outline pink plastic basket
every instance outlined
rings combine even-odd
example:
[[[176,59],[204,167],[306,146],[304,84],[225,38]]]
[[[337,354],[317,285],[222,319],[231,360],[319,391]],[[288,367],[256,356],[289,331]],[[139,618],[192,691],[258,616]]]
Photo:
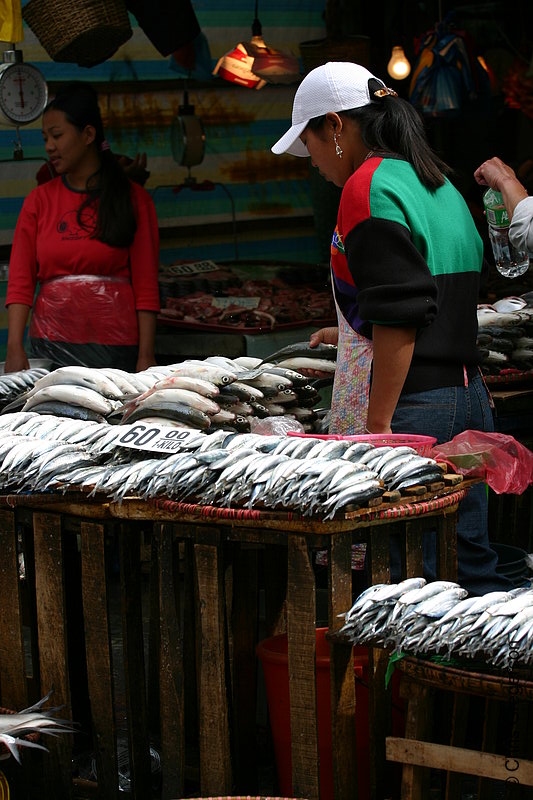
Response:
[[[329,435],[310,434],[306,434],[293,431],[289,431],[287,435],[305,438],[340,440],[346,440],[356,442],[369,442],[375,446],[407,446],[411,447],[421,455],[428,456],[437,441],[435,437],[411,434],[373,434],[353,435],[327,434]]]

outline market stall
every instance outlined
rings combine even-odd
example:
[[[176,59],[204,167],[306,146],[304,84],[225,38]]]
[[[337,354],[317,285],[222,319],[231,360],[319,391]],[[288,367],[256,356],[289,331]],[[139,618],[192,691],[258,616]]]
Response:
[[[4,616],[1,633],[2,703],[25,705],[28,696],[45,685],[54,686],[54,701],[70,710],[83,705],[73,692],[71,665],[73,643],[66,632],[66,603],[72,602],[72,550],[66,542],[80,536],[80,567],[87,684],[75,690],[88,695],[99,796],[116,796],[118,764],[114,745],[120,712],[114,705],[105,534],[110,523],[120,523],[121,583],[126,681],[126,712],[131,752],[132,796],[147,797],[151,782],[148,743],[151,720],[159,715],[163,798],[182,796],[190,771],[186,756],[191,727],[197,730],[199,762],[196,778],[203,795],[247,789],[257,781],[254,736],[255,681],[253,675],[257,639],[258,563],[264,568],[269,632],[281,631],[285,614],[288,631],[294,794],[319,797],[315,690],[315,586],[311,553],[318,548],[328,551],[330,630],[340,627],[339,615],[351,602],[351,546],[354,541],[369,542],[373,579],[388,579],[388,536],[399,535],[406,550],[406,574],[418,573],[423,531],[438,525],[442,575],[453,576],[453,537],[457,506],[466,488],[450,486],[430,498],[390,503],[345,514],[335,521],[307,520],[296,515],[198,506],[167,501],[114,503],[76,498],[4,496],[0,530],[5,557],[2,581],[10,601],[10,617]],[[354,797],[354,689],[351,646],[332,647],[333,711],[335,797]],[[158,665],[157,672],[146,676],[140,602],[140,526],[153,530],[150,642],[156,649],[148,663]],[[383,782],[384,735],[387,728],[387,709],[382,682],[384,658],[378,658],[374,666],[370,730],[375,745],[373,782]],[[48,785],[55,785],[57,798],[73,796],[69,776],[72,745],[64,740],[50,743],[50,755],[42,760]],[[32,640],[31,675],[25,667],[23,623],[29,624]],[[24,517],[25,582],[20,580],[17,541]],[[185,547],[184,592],[175,566],[179,543]],[[190,694],[197,687],[198,720],[188,718]],[[40,781],[32,760],[26,755],[24,765]],[[74,779],[74,788],[91,790],[90,782]],[[191,672],[189,659],[195,648],[198,661]],[[176,606],[179,597],[187,605],[185,614]],[[158,703],[147,708],[145,697]]]
[[[422,538],[436,531],[439,578],[457,579],[456,519],[459,505],[479,476],[464,475],[435,456],[432,437],[406,435],[327,436],[317,433],[317,391],[295,367],[309,362],[334,374],[336,347],[324,345],[313,350],[300,341],[262,359],[215,357],[181,362],[136,373],[66,367],[43,374],[26,371],[32,387],[19,388],[17,374],[2,377],[4,409],[0,416],[2,579],[10,609],[0,624],[1,703],[19,709],[54,689],[54,704],[64,705],[80,733],[49,744],[49,754],[25,755],[32,779],[57,787],[56,797],[115,796],[123,785],[137,798],[146,797],[160,782],[163,800],[196,792],[205,795],[258,791],[256,646],[263,636],[287,633],[293,795],[322,798],[315,672],[317,613],[316,553],[322,553],[327,572],[327,622],[330,650],[333,797],[354,798],[357,786],[355,717],[357,710],[351,643],[334,637],[353,601],[352,546],[365,544],[369,582],[391,584],[390,542],[399,541],[403,577],[422,575]],[[385,747],[391,723],[390,693],[384,689],[389,653],[382,643],[370,642],[368,735],[371,797],[383,798],[389,777]],[[23,778],[11,769],[8,778],[16,783]],[[142,615],[147,594],[150,611]],[[148,593],[141,591],[148,573]],[[117,685],[117,670],[125,676]]]

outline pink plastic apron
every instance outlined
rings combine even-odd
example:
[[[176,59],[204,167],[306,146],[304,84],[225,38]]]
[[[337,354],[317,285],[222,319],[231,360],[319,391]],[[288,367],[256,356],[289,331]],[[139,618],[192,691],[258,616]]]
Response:
[[[373,353],[372,341],[365,338],[352,329],[337,306],[337,312],[339,332],[336,369],[332,394],[329,434],[356,435],[365,433],[367,418],[370,378]]]

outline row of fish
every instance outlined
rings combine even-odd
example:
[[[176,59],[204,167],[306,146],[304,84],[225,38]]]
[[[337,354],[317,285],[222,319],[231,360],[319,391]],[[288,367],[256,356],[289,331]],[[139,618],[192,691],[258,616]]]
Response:
[[[428,485],[434,488],[443,475],[442,467],[433,459],[421,456],[410,447],[375,446],[370,443],[291,436],[262,436],[258,434],[242,434],[221,430],[211,433],[181,429],[173,455],[129,449],[120,441],[139,430],[136,424],[117,426],[26,412],[16,412],[0,416],[0,490],[42,492],[75,489],[93,494],[102,493],[116,501],[128,496],[145,498],[166,497],[226,507],[289,509],[305,515],[317,514],[328,520],[347,506],[360,507],[381,496],[388,490],[401,490],[414,485]]]
[[[318,416],[313,408],[319,401],[318,390],[311,384],[310,379],[292,367],[300,366],[333,377],[335,369],[336,347],[325,345],[312,349],[305,341],[281,349],[265,359],[246,357],[235,359],[215,356],[202,360],[190,359],[173,365],[152,367],[142,372],[133,374],[114,369],[95,369],[73,366],[59,368],[37,379],[29,391],[19,392],[18,398],[5,406],[4,413],[17,409],[99,422],[123,423],[141,420],[164,420],[171,424],[198,430],[214,430],[218,428],[243,432],[250,431],[255,420],[268,417],[285,416],[297,420],[305,431],[311,431]]]
[[[28,369],[10,373],[5,373],[0,375],[0,402],[3,407],[5,405],[33,387],[37,381],[48,373],[48,369],[38,367]]]
[[[344,616],[344,624],[340,632],[356,645],[367,645],[391,648],[398,653],[412,653],[426,656],[439,655],[448,658],[481,658],[500,668],[511,669],[514,664],[533,665],[533,589],[526,587],[488,593],[482,596],[468,596],[468,592],[455,582],[438,580],[427,583],[424,578],[415,577],[397,583],[372,585],[358,597],[350,610]]]
[[[478,307],[478,329],[477,344],[482,358],[481,365],[486,374],[494,375],[506,370],[528,371],[533,368],[533,295],[528,293],[519,297],[514,296],[503,298],[490,305],[482,305]]]

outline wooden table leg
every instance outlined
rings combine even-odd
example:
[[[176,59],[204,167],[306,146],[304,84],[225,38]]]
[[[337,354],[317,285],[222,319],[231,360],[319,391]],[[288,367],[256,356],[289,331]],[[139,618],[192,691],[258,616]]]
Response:
[[[124,666],[126,697],[126,709],[130,747],[130,768],[131,790],[135,797],[148,797],[151,790],[151,763],[146,700],[145,657],[142,611],[140,550],[141,544],[141,528],[133,522],[121,524],[119,536],[120,571]]]
[[[91,712],[94,734],[94,744],[98,781],[98,791],[105,797],[118,798],[118,763],[116,751],[116,729],[114,715],[113,671],[111,649],[111,636],[109,620],[109,602],[107,592],[104,525],[98,523],[81,522],[81,558],[82,594],[86,647],[89,654],[87,659],[88,687],[91,704]]]
[[[245,545],[237,545],[233,550],[232,567],[231,651],[232,677],[232,719],[235,762],[235,791],[239,794],[250,794],[257,792],[256,702],[257,690],[257,661],[255,651],[258,635],[258,552],[256,548],[251,549]]]
[[[287,600],[288,657],[292,767],[292,792],[294,797],[303,797],[313,800],[319,799],[319,761],[316,689],[316,602],[315,579],[310,554],[305,537],[290,534],[288,538],[288,575]]]
[[[210,535],[200,527],[194,545],[195,573],[196,577],[198,654],[197,663],[198,675],[200,765],[200,785],[202,796],[230,795],[232,791],[232,771],[226,674],[222,557],[219,532],[212,529]]]
[[[332,754],[334,789],[335,800],[351,800],[359,796],[357,789],[357,768],[356,715],[358,711],[356,700],[353,646],[330,641],[331,720],[332,728]],[[341,628],[344,620],[337,616],[348,610],[352,604],[352,582],[351,555],[352,533],[348,532],[331,536],[328,558],[328,596],[329,600],[328,619],[330,633]]]
[[[163,524],[154,532],[154,542],[157,550],[159,602],[159,613],[157,619],[153,618],[152,623],[160,628],[160,655],[159,674],[162,780],[161,800],[183,796],[185,780],[185,724],[184,701],[185,690],[184,681],[183,631],[180,621],[180,592],[178,558],[178,544],[175,539],[174,525]]]
[[[440,515],[436,518],[437,530],[437,572],[439,579],[456,581],[458,572],[457,553],[457,521],[458,509],[452,511],[445,510],[444,514]]]
[[[0,614],[0,682],[2,706],[15,710],[28,707],[28,689],[26,681],[26,673],[21,594],[23,587],[19,578],[19,571],[17,549],[17,535],[14,511],[3,509],[0,513],[0,551],[2,555],[0,562],[0,588],[2,599],[2,614]],[[38,670],[38,664],[33,664],[34,670]]]
[[[34,516],[35,561],[38,566],[36,573],[37,616],[40,659],[41,688],[47,690],[54,688],[53,703],[64,706],[63,717],[71,718],[71,706],[66,625],[65,584],[60,515],[37,512]],[[54,739],[49,737],[46,743],[49,753],[43,761],[45,785],[54,787],[54,797],[60,800],[72,797],[71,763],[72,755],[72,736],[62,735]]]

